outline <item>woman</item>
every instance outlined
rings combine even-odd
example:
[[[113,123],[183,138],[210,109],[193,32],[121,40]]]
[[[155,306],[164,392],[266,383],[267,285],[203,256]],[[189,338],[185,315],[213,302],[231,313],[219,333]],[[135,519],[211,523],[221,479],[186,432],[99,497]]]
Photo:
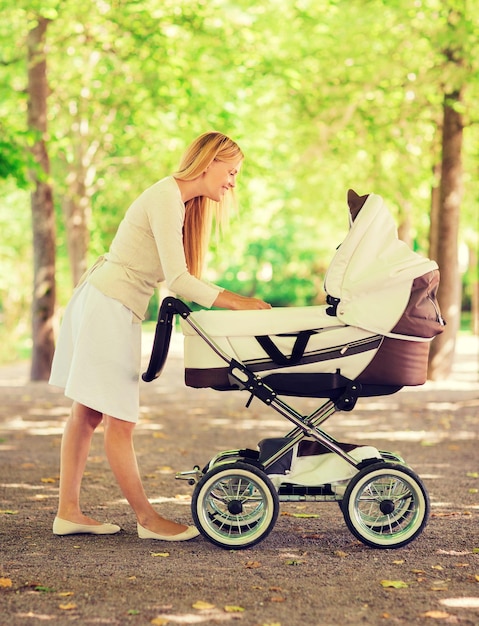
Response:
[[[183,525],[163,518],[151,506],[142,485],[133,444],[133,433],[139,410],[139,380],[141,349],[141,325],[150,299],[159,283],[164,281],[171,291],[188,300],[209,308],[213,306],[230,309],[265,309],[271,306],[261,300],[242,296],[204,282],[199,278],[210,234],[213,208],[220,218],[226,197],[232,193],[244,155],[237,144],[221,133],[209,132],[198,137],[187,150],[176,173],[159,181],[140,195],[129,208],[106,255],[100,258],[81,281],[66,309],[53,362],[50,383],[64,388],[66,396],[74,400],[62,440],[58,511],[53,526],[54,535],[83,534],[114,534],[120,530],[120,526],[99,522],[83,514],[80,507],[80,487],[94,430],[103,422],[105,451],[112,470],[125,497],[136,514],[139,537],[170,541],[188,540],[199,534],[195,527]]]

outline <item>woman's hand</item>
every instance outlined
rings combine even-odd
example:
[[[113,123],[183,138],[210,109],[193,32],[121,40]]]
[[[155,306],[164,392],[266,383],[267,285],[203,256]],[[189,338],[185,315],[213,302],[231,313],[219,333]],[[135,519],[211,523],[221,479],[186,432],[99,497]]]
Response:
[[[270,309],[271,305],[258,298],[241,296],[241,295],[225,290],[220,292],[214,303],[215,307],[233,310],[253,310]]]

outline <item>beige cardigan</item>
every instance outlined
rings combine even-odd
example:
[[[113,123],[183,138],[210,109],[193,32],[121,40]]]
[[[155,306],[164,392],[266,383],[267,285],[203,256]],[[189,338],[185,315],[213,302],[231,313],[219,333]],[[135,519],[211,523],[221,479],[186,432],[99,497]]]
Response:
[[[188,272],[183,245],[183,228],[185,209],[177,182],[170,176],[159,181],[147,189],[132,203],[119,226],[108,253],[99,258],[83,279],[88,281],[106,295],[120,301],[140,319],[144,319],[148,304],[155,290],[161,282],[165,281],[168,288],[177,295],[206,307],[210,308],[222,289],[194,277]]]

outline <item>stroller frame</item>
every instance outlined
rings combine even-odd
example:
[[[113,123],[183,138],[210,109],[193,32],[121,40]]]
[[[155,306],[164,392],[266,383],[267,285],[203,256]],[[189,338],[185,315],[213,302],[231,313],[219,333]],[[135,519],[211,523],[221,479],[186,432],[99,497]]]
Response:
[[[199,532],[215,545],[230,549],[244,549],[259,543],[271,532],[279,514],[279,503],[297,501],[338,502],[347,526],[354,536],[367,545],[380,548],[399,548],[411,542],[423,531],[429,516],[429,497],[421,480],[397,454],[379,450],[380,457],[357,460],[348,450],[351,446],[343,445],[319,427],[336,412],[353,410],[358,398],[387,395],[397,392],[402,386],[361,384],[336,373],[297,374],[315,379],[316,394],[312,395],[326,400],[309,415],[303,415],[283,400],[269,382],[223,351],[195,320],[192,310],[182,301],[168,296],[161,303],[150,361],[141,379],[149,383],[160,375],[167,358],[174,318],[178,314],[228,366],[228,378],[232,389],[247,391],[250,395],[246,407],[256,398],[290,421],[295,426],[268,451],[259,444],[260,450],[241,449],[221,451],[203,467],[177,473],[176,478],[187,480],[194,488],[192,499],[192,515]],[[304,439],[316,441],[324,450],[337,456],[350,466],[352,478],[339,481],[333,489],[331,484],[299,485],[284,482],[277,488],[268,476],[268,470]],[[281,395],[300,396],[295,388],[290,393],[281,390]],[[274,380],[274,375],[264,378]]]

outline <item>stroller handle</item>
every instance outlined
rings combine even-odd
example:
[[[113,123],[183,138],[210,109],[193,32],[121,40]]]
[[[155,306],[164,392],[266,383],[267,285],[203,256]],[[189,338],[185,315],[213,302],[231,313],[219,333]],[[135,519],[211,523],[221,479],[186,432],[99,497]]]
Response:
[[[178,314],[185,319],[189,316],[192,311],[185,303],[178,299],[173,297],[166,297],[161,304],[155,331],[154,341],[149,363],[147,369],[142,375],[142,380],[146,382],[150,382],[159,377],[165,364],[169,349],[172,330],[172,324],[174,316]]]

